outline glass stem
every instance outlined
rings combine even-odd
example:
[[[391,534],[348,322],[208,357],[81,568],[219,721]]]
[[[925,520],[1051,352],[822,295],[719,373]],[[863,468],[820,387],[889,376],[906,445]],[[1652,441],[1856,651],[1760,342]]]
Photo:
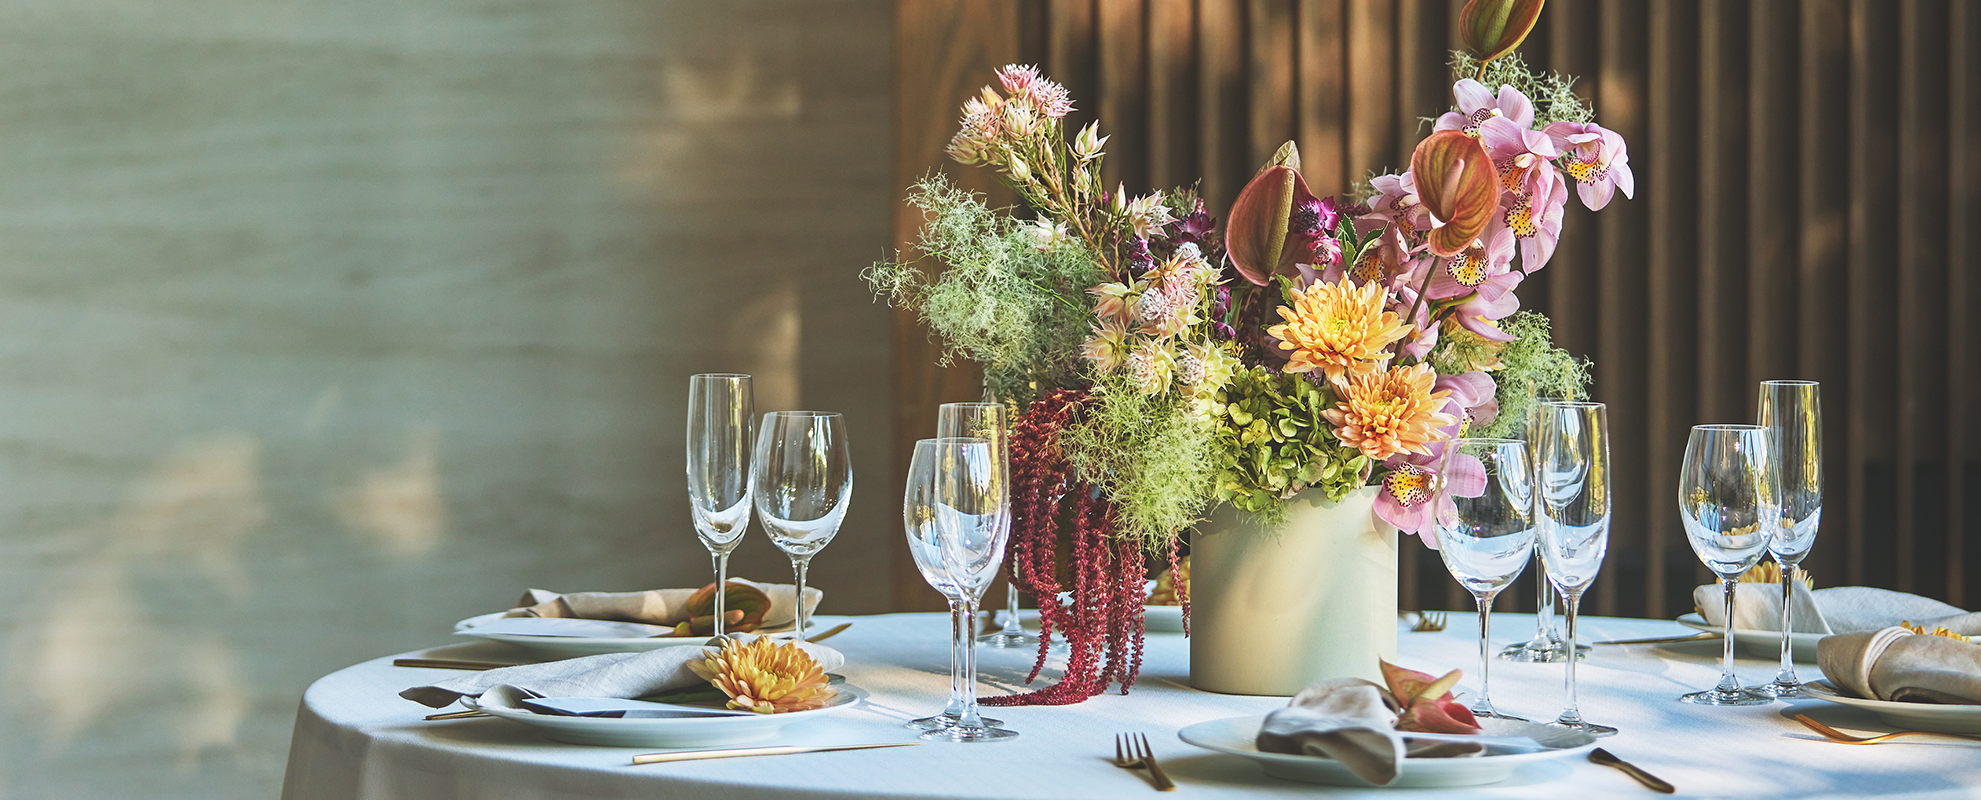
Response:
[[[968,729],[985,727],[978,709],[975,687],[976,681],[976,669],[975,636],[965,636],[961,646],[964,657],[961,672],[963,709],[958,722],[958,727]],[[977,602],[966,597],[962,602],[964,618],[974,621],[974,616],[977,610]]]
[[[1578,659],[1574,657],[1577,633],[1579,593],[1570,593],[1565,591],[1560,594],[1565,609],[1566,621],[1566,643],[1568,655],[1565,682],[1567,705],[1557,722],[1564,725],[1579,726],[1584,724],[1579,712],[1576,685],[1576,669]]]
[[[964,711],[962,669],[965,656],[963,652],[963,643],[969,634],[961,605],[953,599],[948,602],[952,622],[951,659],[951,688],[949,700],[943,715],[959,719]]]
[[[1783,600],[1781,622],[1782,629],[1780,659],[1780,668],[1775,682],[1778,687],[1795,687],[1799,682],[1794,671],[1792,658],[1791,621],[1793,592],[1798,582],[1796,578],[1800,570],[1795,564],[1789,563],[1777,556],[1778,563],[1781,567]]]
[[[1722,693],[1730,693],[1739,691],[1738,681],[1733,672],[1734,649],[1734,639],[1732,635],[1735,591],[1737,582],[1735,578],[1723,577],[1724,609],[1722,676],[1715,691]]]
[[[1023,628],[1019,619],[1020,603],[1019,591],[1015,584],[1007,579],[1007,616],[1002,631],[1005,635],[1014,636],[1023,636]]]
[[[809,557],[792,559],[796,582],[796,609],[797,638],[803,639],[808,629],[809,617],[806,599],[807,575]]]
[[[728,551],[712,553],[717,579],[714,597],[714,624],[713,633],[717,638],[726,634],[726,582]]]
[[[1559,640],[1555,618],[1557,595],[1551,583],[1546,577],[1544,570],[1540,581],[1537,598],[1537,628],[1536,641],[1544,642],[1548,647],[1554,646]]]
[[[1493,597],[1491,593],[1475,595],[1479,616],[1479,627],[1480,631],[1479,644],[1480,696],[1471,709],[1476,715],[1497,716],[1490,700],[1489,677],[1489,664],[1492,659],[1489,650],[1489,618]]]

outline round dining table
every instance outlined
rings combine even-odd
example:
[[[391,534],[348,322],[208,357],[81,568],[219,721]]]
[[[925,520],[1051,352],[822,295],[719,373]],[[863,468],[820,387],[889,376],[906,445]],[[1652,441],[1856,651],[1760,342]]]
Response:
[[[1115,735],[1146,733],[1158,762],[1187,797],[1609,797],[1656,796],[1620,771],[1574,757],[1525,764],[1500,784],[1456,789],[1341,788],[1271,778],[1251,759],[1197,748],[1178,739],[1177,730],[1198,722],[1268,713],[1288,698],[1213,694],[1190,687],[1188,642],[1180,633],[1149,633],[1139,678],[1125,695],[1117,689],[1075,705],[985,708],[1020,735],[1010,740],[634,765],[633,756],[657,749],[587,746],[550,742],[536,728],[495,717],[426,721],[435,710],[401,698],[399,691],[461,674],[450,670],[393,666],[394,658],[421,657],[522,662],[528,654],[491,642],[449,645],[361,663],[324,676],[306,690],[297,716],[283,791],[284,800],[429,800],[433,798],[704,798],[711,800],[797,800],[801,798],[1134,798],[1155,794],[1145,772],[1113,765]],[[1678,797],[1805,798],[1944,798],[1981,796],[1981,741],[1913,736],[1879,745],[1856,746],[1829,741],[1791,719],[1799,713],[1849,733],[1884,732],[1892,729],[1868,711],[1815,699],[1741,707],[1704,707],[1677,702],[1679,694],[1712,685],[1719,675],[1719,639],[1677,643],[1597,646],[1579,666],[1580,707],[1586,719],[1620,729],[1599,746],[1676,786]],[[828,644],[847,656],[839,673],[865,694],[863,701],[788,727],[767,744],[820,745],[918,741],[903,722],[941,710],[948,690],[948,619],[943,613],[820,618],[854,623]],[[1465,670],[1461,692],[1477,688],[1477,627],[1471,614],[1452,613],[1443,632],[1412,632],[1399,620],[1399,663],[1426,673]],[[1490,693],[1499,711],[1541,721],[1554,719],[1564,701],[1564,665],[1494,661]],[[1032,650],[980,648],[981,693],[990,696],[1022,691],[1035,654]],[[1579,625],[1585,642],[1691,634],[1673,621],[1589,617]],[[1533,631],[1532,615],[1495,614],[1495,649]],[[1772,679],[1775,663],[1742,655],[1735,666],[1744,684]],[[1055,656],[1037,685],[1057,676]],[[1821,678],[1815,664],[1804,664],[1803,678]]]

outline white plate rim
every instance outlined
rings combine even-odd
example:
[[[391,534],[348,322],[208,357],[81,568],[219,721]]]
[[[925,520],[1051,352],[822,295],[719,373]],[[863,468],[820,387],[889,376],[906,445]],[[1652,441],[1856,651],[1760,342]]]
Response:
[[[1340,763],[1312,756],[1264,752],[1257,750],[1251,739],[1242,747],[1221,743],[1204,736],[1216,726],[1258,729],[1266,715],[1250,715],[1205,721],[1186,726],[1178,731],[1179,739],[1196,747],[1264,762],[1308,766],[1323,762]],[[1528,763],[1558,759],[1588,752],[1598,746],[1600,742],[1591,742],[1580,746],[1535,752],[1480,756],[1476,758],[1428,759],[1404,759],[1404,769],[1417,774],[1468,771],[1486,760],[1511,770]],[[1190,735],[1194,731],[1199,740],[1193,740]],[[1399,771],[1399,781],[1405,776]]]
[[[1826,679],[1806,680],[1802,685],[1810,696],[1842,705],[1864,708],[1881,714],[1890,713],[1919,717],[1932,717],[1948,719],[1981,721],[1981,706],[1893,701],[1863,698],[1845,694]]]
[[[1715,634],[1722,633],[1722,627],[1710,624],[1698,612],[1690,612],[1674,619],[1677,623],[1692,629]],[[1778,642],[1781,632],[1777,630],[1734,629],[1733,633],[1737,640],[1742,637],[1765,637]],[[1828,634],[1816,632],[1791,632],[1790,636],[1792,644],[1811,645]]]
[[[569,637],[535,636],[520,634],[474,633],[473,628],[501,618],[506,612],[497,611],[474,616],[454,623],[455,634],[548,651],[571,652],[583,651],[595,653],[641,651],[673,646],[702,645],[709,641],[709,637]],[[795,625],[763,633],[772,637],[794,633]],[[814,616],[811,621],[814,629],[820,627],[820,617]]]
[[[839,692],[839,699],[821,708],[781,714],[721,717],[636,719],[550,715],[519,709],[482,705],[475,697],[463,697],[460,702],[468,708],[537,728],[583,731],[596,734],[634,734],[649,732],[689,733],[699,731],[718,731],[722,728],[780,726],[803,719],[807,719],[854,706],[864,701],[869,693],[844,680],[834,686]]]

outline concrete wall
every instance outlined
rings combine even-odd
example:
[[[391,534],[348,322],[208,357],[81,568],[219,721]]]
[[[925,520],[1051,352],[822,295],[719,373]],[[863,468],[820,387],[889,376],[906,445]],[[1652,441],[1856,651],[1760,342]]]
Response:
[[[524,588],[625,589],[705,583],[709,566],[689,527],[681,475],[686,374],[714,370],[756,373],[759,407],[848,411],[859,481],[848,525],[811,571],[831,613],[884,611],[894,520],[888,451],[888,311],[872,302],[855,275],[890,243],[890,5],[884,2],[571,0],[0,0],[0,558],[0,687],[0,797],[272,798],[278,791],[295,704],[311,679],[355,661],[444,641],[454,620],[504,607]],[[788,563],[756,532],[737,555],[737,575],[784,579]]]

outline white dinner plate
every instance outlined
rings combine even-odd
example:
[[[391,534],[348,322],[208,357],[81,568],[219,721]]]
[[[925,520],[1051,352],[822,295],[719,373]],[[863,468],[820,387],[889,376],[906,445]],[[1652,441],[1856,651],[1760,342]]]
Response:
[[[1377,788],[1423,788],[1470,786],[1494,783],[1507,779],[1519,766],[1586,753],[1595,746],[1594,737],[1536,723],[1489,718],[1480,720],[1485,736],[1532,737],[1545,745],[1552,741],[1562,746],[1544,751],[1494,754],[1490,746],[1486,754],[1478,757],[1405,759],[1394,782]],[[1365,787],[1376,786],[1355,775],[1341,762],[1323,757],[1261,752],[1254,743],[1265,716],[1247,716],[1199,723],[1181,729],[1178,734],[1183,741],[1202,748],[1257,760],[1269,775],[1293,781],[1340,786]]]
[[[1902,729],[1954,733],[1981,733],[1981,706],[1889,701],[1862,698],[1847,695],[1824,680],[1804,682],[1803,688],[1810,696],[1831,702],[1870,710],[1889,725]]]
[[[834,683],[839,695],[827,707],[801,712],[726,717],[633,719],[565,716],[538,713],[512,705],[505,705],[500,696],[490,696],[487,703],[477,702],[475,698],[463,698],[463,704],[498,717],[534,727],[550,740],[583,745],[672,748],[722,746],[760,741],[774,737],[785,726],[815,718],[859,703],[867,694],[840,679]]]
[[[1781,632],[1744,629],[1735,629],[1733,633],[1736,641],[1749,655],[1770,660],[1779,660]],[[1814,664],[1818,661],[1817,643],[1827,634],[1808,632],[1791,633],[1791,646],[1792,656],[1795,661]],[[1680,624],[1693,629],[1716,634],[1721,633],[1721,627],[1710,624],[1697,612],[1679,616],[1676,621]]]
[[[1173,633],[1180,633],[1184,632],[1182,609],[1182,605],[1144,605],[1144,624],[1146,632]]]
[[[504,612],[492,612],[463,620],[455,624],[455,634],[515,645],[552,659],[561,659],[610,653],[641,652],[667,647],[705,644],[710,637],[638,637],[634,638],[543,636],[491,633],[477,633],[473,628],[502,618]],[[769,635],[791,635],[795,626],[788,624],[782,628],[757,632]],[[811,628],[818,629],[826,618],[815,616],[809,620]]]

